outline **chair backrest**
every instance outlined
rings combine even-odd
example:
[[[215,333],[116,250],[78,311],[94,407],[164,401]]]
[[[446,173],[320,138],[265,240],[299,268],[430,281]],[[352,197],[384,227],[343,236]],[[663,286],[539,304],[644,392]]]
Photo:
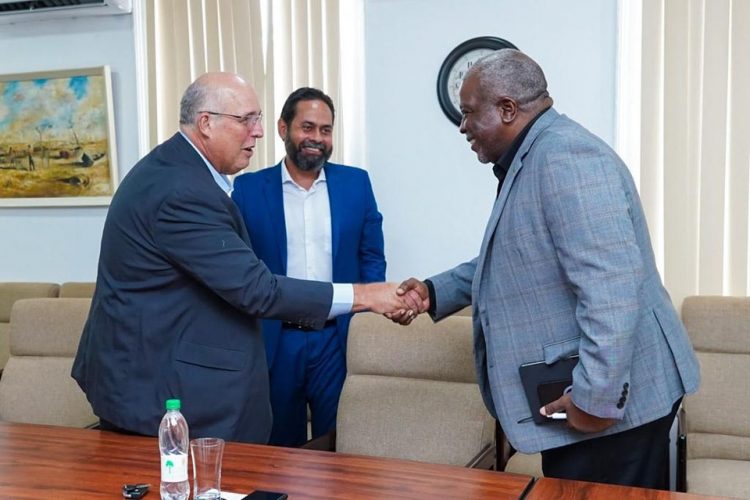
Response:
[[[9,333],[10,329],[9,325],[12,306],[16,301],[20,299],[40,297],[57,297],[59,292],[59,285],[55,283],[17,282],[2,282],[0,285],[0,369],[4,368],[9,356]]]
[[[726,297],[696,296],[685,298],[682,309],[682,318],[694,347],[701,367],[701,386],[696,393],[685,398],[684,404],[687,428],[688,459],[705,458],[718,458],[750,461],[750,297]]]
[[[70,375],[74,358],[90,306],[90,299],[73,298],[65,299],[58,298],[48,299],[21,299],[13,305],[10,321],[10,357],[0,380],[0,420],[79,427],[84,427],[94,424],[97,420],[84,394]]]
[[[435,324],[425,315],[420,316],[408,327],[399,326],[378,315],[367,313],[355,315],[349,329],[347,356],[347,376],[341,395],[337,417],[336,450],[340,452],[407,459],[435,463],[465,465],[484,448],[494,442],[494,420],[485,408],[476,380],[473,356],[472,322],[469,316],[451,316]]]
[[[95,282],[65,282],[60,287],[59,297],[64,298],[92,298],[95,290]]]

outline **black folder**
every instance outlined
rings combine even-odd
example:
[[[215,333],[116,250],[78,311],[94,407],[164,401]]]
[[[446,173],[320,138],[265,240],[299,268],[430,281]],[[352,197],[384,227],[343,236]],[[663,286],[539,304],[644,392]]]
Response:
[[[519,368],[519,372],[534,423],[541,424],[554,421],[539,413],[541,407],[561,397],[567,388],[571,386],[573,380],[572,373],[579,360],[578,354],[570,357],[563,358],[549,365],[542,361],[522,364]]]

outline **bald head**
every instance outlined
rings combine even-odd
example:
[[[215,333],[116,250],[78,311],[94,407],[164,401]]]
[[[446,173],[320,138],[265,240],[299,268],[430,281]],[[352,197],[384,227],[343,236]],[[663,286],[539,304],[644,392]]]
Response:
[[[519,51],[512,49],[501,49],[478,60],[467,73],[460,90],[460,100],[463,117],[459,130],[467,138],[481,163],[497,162],[511,146],[516,138],[535,117],[552,105],[552,100],[547,91],[547,83],[541,68],[530,58]]]
[[[254,95],[253,87],[236,74],[225,72],[210,72],[200,76],[188,86],[183,95],[180,104],[180,124],[184,126],[193,125],[200,111],[220,109],[225,103],[237,100],[240,93],[251,91]]]
[[[256,140],[263,136],[263,128],[260,120],[262,115],[256,94],[252,86],[236,74],[216,72],[201,75],[186,89],[180,103],[180,128],[194,146],[220,174],[233,175],[247,167],[248,163],[254,152]]]
[[[500,97],[508,97],[514,100],[521,112],[534,112],[538,109],[549,105],[548,99],[547,82],[543,72],[539,65],[527,55],[515,49],[503,49],[494,52],[482,58],[474,64],[468,73],[467,78],[473,76],[477,78],[480,90],[486,99],[495,103]]]

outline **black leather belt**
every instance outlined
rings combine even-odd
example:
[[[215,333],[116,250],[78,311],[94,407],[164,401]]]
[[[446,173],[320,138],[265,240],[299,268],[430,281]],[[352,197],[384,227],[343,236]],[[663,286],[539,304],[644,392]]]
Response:
[[[285,329],[298,330],[306,332],[316,331],[336,325],[336,320],[332,319],[325,322],[322,328],[319,329],[305,326],[299,325],[295,323],[287,322],[282,322],[282,327]]]

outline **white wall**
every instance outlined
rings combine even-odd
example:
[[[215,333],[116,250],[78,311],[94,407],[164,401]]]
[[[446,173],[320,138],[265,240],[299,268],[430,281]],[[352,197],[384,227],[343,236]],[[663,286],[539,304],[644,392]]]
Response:
[[[557,108],[576,119],[613,144],[615,115],[616,0],[365,0],[366,142],[368,167],[384,219],[389,280],[399,280],[410,275],[425,277],[476,255],[494,196],[495,182],[489,166],[479,164],[455,126],[444,117],[436,99],[436,76],[443,58],[461,41],[484,34],[507,38],[533,57],[544,67]],[[0,26],[0,50],[3,74],[108,65],[112,68],[120,178],[138,161],[135,69],[131,15]],[[0,208],[0,281],[94,281],[101,233],[107,207],[81,208]]]
[[[121,177],[138,160],[135,71],[132,16],[120,15],[26,23],[13,25],[0,25],[0,50],[3,74],[92,67],[106,65],[111,66],[117,146],[117,158]],[[101,234],[107,207],[33,208],[3,208],[0,212],[0,281],[95,281]]]
[[[423,278],[476,256],[495,194],[496,182],[489,165],[480,164],[457,128],[442,113],[436,97],[436,79],[441,63],[451,50],[460,43],[475,36],[492,35],[507,39],[534,58],[545,71],[556,109],[577,120],[612,145],[615,138],[616,0],[365,0],[366,142],[368,167],[384,221],[389,280],[397,281],[412,275]]]

